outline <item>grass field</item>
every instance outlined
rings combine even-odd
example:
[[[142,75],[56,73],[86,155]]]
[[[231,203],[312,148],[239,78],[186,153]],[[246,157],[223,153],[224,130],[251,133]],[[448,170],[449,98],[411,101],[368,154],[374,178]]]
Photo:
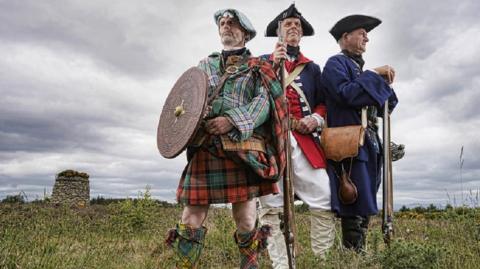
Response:
[[[177,222],[181,211],[180,207],[169,207],[161,206],[147,196],[136,201],[126,200],[106,205],[92,205],[86,208],[75,209],[53,206],[46,203],[27,203],[23,204],[7,203],[0,203],[0,268],[173,268],[172,259],[173,252],[163,244],[166,231]],[[368,239],[367,253],[363,255],[344,250],[340,247],[338,230],[335,244],[326,261],[320,261],[315,258],[309,248],[309,214],[300,209],[297,215],[298,239],[302,248],[297,261],[297,268],[480,268],[480,209],[451,208],[443,211],[419,213],[415,211],[398,212],[395,219],[395,239],[390,248],[386,248],[383,242],[380,229],[380,219],[376,217],[371,221]],[[238,268],[237,248],[232,238],[234,227],[229,209],[217,208],[210,210],[206,225],[209,230],[199,268]],[[266,254],[261,257],[261,268],[271,268]]]

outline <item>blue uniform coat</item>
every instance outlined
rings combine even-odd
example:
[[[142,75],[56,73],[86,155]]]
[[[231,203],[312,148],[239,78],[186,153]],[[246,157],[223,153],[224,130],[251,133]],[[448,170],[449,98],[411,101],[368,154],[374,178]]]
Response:
[[[301,89],[310,107],[311,113],[316,113],[321,116],[324,117],[326,110],[323,87],[321,83],[321,74],[320,67],[301,53],[299,53],[295,60],[291,59],[285,59],[285,68],[287,72],[292,72],[300,65],[304,65],[304,68],[294,80],[294,81]],[[323,152],[319,144],[314,138],[313,134],[302,134],[296,131],[292,131],[293,136],[310,164],[315,169],[326,168],[326,160]],[[287,86],[286,93],[291,118],[300,119],[310,114],[302,111],[300,96],[291,86]],[[261,56],[262,58],[273,63],[273,55],[271,54]]]
[[[312,61],[309,61],[305,66],[298,79],[295,80],[296,83],[300,83],[302,85],[301,88],[303,91],[308,102],[313,110],[318,105],[324,103],[324,98],[322,89],[323,87],[321,83],[321,71],[319,66]],[[266,60],[272,63],[272,54],[267,54],[260,56],[261,59]]]
[[[327,108],[327,126],[332,127],[361,124],[361,108],[365,106],[375,106],[379,111],[383,111],[383,104],[389,99],[389,107],[394,108],[398,101],[394,91],[381,76],[370,70],[362,72],[361,68],[350,58],[342,54],[337,54],[327,61],[322,74],[322,81],[325,88],[325,96]],[[327,170],[331,179],[332,209],[339,217],[359,215],[363,216],[374,215],[378,213],[376,196],[381,180],[381,171],[382,161],[381,150],[375,145],[379,145],[378,135],[374,132],[367,132],[364,145],[360,147],[358,156],[353,161],[351,177],[358,190],[358,199],[353,205],[343,205],[338,199],[338,179],[334,168],[339,164],[329,160]],[[342,162],[347,170],[350,166],[350,159],[346,159]]]

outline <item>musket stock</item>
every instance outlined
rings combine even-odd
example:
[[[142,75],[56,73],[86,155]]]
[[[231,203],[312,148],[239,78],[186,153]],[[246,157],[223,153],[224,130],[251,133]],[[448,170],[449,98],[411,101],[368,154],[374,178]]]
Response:
[[[287,104],[287,111],[288,131],[287,140],[285,141],[286,157],[287,163],[283,179],[284,205],[284,209],[282,221],[282,227],[287,250],[289,268],[291,269],[295,268],[295,238],[294,233],[295,229],[294,216],[294,195],[292,179],[291,149],[290,138],[290,112]],[[286,87],[285,83],[286,79],[285,74],[285,69],[284,58],[280,62],[280,80],[285,97],[286,99]],[[281,34],[281,21],[278,22],[278,30],[279,42],[283,42],[283,38]]]

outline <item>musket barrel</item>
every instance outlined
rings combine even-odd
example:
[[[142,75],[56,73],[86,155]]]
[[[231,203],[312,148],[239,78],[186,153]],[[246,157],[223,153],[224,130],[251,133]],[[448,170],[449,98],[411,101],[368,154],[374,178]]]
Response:
[[[392,221],[393,215],[393,201],[392,170],[391,150],[390,145],[391,138],[390,135],[390,126],[389,105],[388,100],[384,103],[383,118],[383,183],[383,207],[382,230],[384,238],[384,242],[388,245],[390,242],[393,230],[393,225]]]
[[[383,178],[383,215],[383,225],[387,224],[387,213],[386,211],[388,207],[388,201],[387,197],[388,193],[388,181],[387,183],[389,164],[388,166],[389,152],[389,144],[390,140],[388,136],[388,120],[389,122],[388,113],[388,100],[384,103],[383,118]]]
[[[288,134],[285,143],[286,159],[287,163],[283,179],[284,204],[283,225],[283,232],[286,245],[289,269],[295,269],[295,238],[292,230],[294,226],[294,212],[293,201],[294,197],[293,190],[293,185],[291,181],[292,169],[291,161],[290,128],[290,111],[287,103],[287,118],[288,126],[287,130]],[[286,91],[285,66],[284,59],[281,59],[280,64],[280,71],[279,69],[280,80],[285,97],[286,99]],[[281,34],[281,21],[278,22],[278,32],[279,42],[283,42],[283,38]]]

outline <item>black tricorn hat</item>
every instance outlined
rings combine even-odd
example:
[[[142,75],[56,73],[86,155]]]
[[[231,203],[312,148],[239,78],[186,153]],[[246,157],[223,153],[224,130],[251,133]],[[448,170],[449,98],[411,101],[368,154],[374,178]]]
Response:
[[[303,35],[304,36],[310,36],[314,35],[314,30],[310,23],[302,16],[300,12],[296,9],[295,4],[291,4],[290,7],[283,11],[272,21],[268,24],[265,34],[266,37],[276,37],[277,35],[278,22],[283,20],[284,19],[292,17],[300,19],[302,27]]]
[[[346,17],[345,17],[338,21],[332,28],[330,32],[337,41],[341,38],[344,33],[348,33],[360,28],[364,28],[368,32],[378,26],[381,22],[381,20],[370,16],[362,15],[351,15]]]

